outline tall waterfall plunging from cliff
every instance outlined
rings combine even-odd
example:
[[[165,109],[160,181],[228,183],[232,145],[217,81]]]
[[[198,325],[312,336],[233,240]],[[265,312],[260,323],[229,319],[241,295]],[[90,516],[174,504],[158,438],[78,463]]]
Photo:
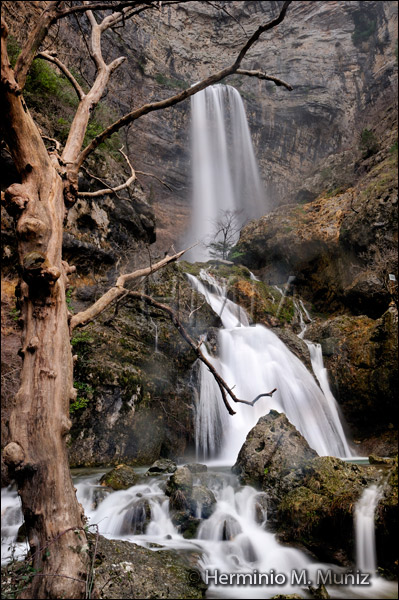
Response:
[[[300,432],[319,455],[346,457],[352,456],[340,418],[336,402],[332,394],[326,394],[303,364],[274,333],[261,325],[250,326],[245,311],[226,297],[225,291],[212,276],[203,270],[200,279],[187,274],[194,288],[203,295],[222,321],[223,329],[219,330],[219,357],[207,356],[239,399],[252,400],[258,395],[278,388],[273,397],[260,399],[253,407],[241,404],[234,405],[236,416],[230,417],[223,404],[218,386],[205,364],[200,364],[199,391],[196,412],[196,437],[198,458],[203,459],[215,458],[225,464],[234,463],[248,433],[261,416],[273,409],[284,412],[289,420]]]
[[[231,86],[218,84],[207,88],[192,97],[192,157],[193,201],[190,233],[187,239],[191,243],[197,241],[201,243],[185,256],[190,261],[201,261],[210,259],[206,246],[212,239],[215,233],[215,223],[227,213],[239,213],[238,219],[240,224],[251,218],[259,217],[267,212],[264,195],[243,103],[239,92]]]

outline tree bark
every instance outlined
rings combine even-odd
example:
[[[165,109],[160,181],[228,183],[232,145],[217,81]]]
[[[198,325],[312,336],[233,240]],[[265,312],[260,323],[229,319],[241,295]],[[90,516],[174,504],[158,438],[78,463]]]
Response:
[[[65,293],[68,267],[61,259],[64,212],[63,183],[48,155],[39,133],[25,105],[9,65],[5,48],[7,28],[2,22],[2,55],[1,106],[3,118],[3,133],[21,178],[21,183],[11,185],[5,193],[6,208],[15,217],[21,275],[21,315],[23,322],[22,345],[20,352],[23,359],[20,388],[14,399],[9,424],[9,442],[4,451],[4,459],[17,482],[34,567],[37,573],[21,597],[32,598],[85,597],[86,577],[86,538],[83,528],[82,509],[77,500],[69,469],[65,439],[71,425],[69,418],[69,400],[77,396],[73,387],[73,368]]]

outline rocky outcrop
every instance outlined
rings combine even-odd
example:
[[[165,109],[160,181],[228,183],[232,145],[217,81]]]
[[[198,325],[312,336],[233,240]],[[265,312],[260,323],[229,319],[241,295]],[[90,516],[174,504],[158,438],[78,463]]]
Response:
[[[347,463],[335,457],[317,456],[294,426],[287,420],[286,415],[271,410],[268,415],[260,418],[256,426],[250,431],[233,468],[243,483],[249,483],[261,489],[267,496],[268,523],[277,531],[280,540],[304,546],[322,560],[337,560],[345,563],[354,559],[353,521],[354,507],[366,486],[372,482],[381,481],[381,476],[377,471],[362,469],[356,465]],[[393,524],[397,517],[391,514],[388,518]],[[388,492],[390,506],[394,492]]]
[[[380,317],[388,308],[391,301],[397,301],[397,286],[389,281],[389,273],[397,274],[397,150],[396,137],[397,119],[390,109],[380,114],[378,145],[379,150],[369,157],[360,159],[352,168],[353,185],[324,191],[317,199],[294,206],[282,207],[256,221],[252,221],[242,230],[236,250],[240,256],[239,261],[259,273],[263,281],[270,284],[281,284],[286,282],[289,276],[295,277],[294,284],[297,291],[311,302],[317,311],[328,313],[335,311],[347,311],[357,315],[365,314],[373,318]],[[378,125],[374,130],[377,137]]]
[[[395,429],[395,424],[397,409],[398,370],[397,358],[398,348],[397,323],[397,311],[392,306],[381,318],[374,320],[365,316],[353,316],[345,315],[333,317],[324,321],[315,321],[308,326],[306,337],[321,344],[324,358],[333,392],[355,437],[360,440],[388,432],[389,444],[387,440],[381,448],[376,447],[376,452],[391,455],[397,452]],[[369,443],[365,448],[359,447],[359,454],[371,454],[372,448]]]
[[[197,566],[199,555],[194,553],[179,553],[173,550],[167,550],[154,546],[154,550],[148,549],[126,541],[118,540],[110,540],[100,536],[89,535],[89,553],[96,553],[93,559],[95,583],[100,598],[104,599],[159,598],[169,599],[176,598],[199,599],[204,598],[207,587],[202,580],[200,572]],[[25,585],[30,572],[28,563],[14,562],[2,568],[2,598],[14,597]]]
[[[283,413],[272,410],[265,416],[260,418],[257,424],[248,434],[245,442],[240,451],[233,469],[243,483],[257,487],[268,493],[268,507],[270,514],[274,512],[283,497],[295,484],[291,479],[296,477],[297,471],[306,463],[317,456],[316,452],[310,448],[306,440],[291,424]]]
[[[72,428],[68,440],[71,465],[78,466],[110,465],[120,463],[150,465],[160,457],[176,459],[194,444],[191,369],[197,357],[164,314],[151,314],[142,303],[137,302],[119,306],[116,316],[112,309],[100,319],[74,334],[71,341],[77,360],[75,367],[75,386],[78,391],[78,400],[71,405]],[[157,273],[146,289],[161,301],[173,305],[195,339],[206,331],[208,327],[219,323],[218,317],[191,288],[177,264]],[[76,287],[70,301],[72,307],[76,305],[82,307],[86,304],[77,298],[80,287]],[[196,307],[195,318],[189,319],[189,315]]]

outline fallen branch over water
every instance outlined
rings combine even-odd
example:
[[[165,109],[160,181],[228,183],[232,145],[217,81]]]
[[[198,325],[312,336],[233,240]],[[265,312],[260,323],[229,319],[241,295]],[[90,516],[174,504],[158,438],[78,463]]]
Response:
[[[259,394],[254,400],[248,401],[237,398],[232,390],[210,362],[204,355],[200,348],[202,346],[191,337],[181,322],[172,308],[155,300],[152,297],[138,291],[134,291],[124,290],[129,297],[144,301],[149,305],[166,313],[169,317],[174,325],[181,335],[193,350],[196,355],[207,367],[213,376],[219,388],[225,406],[230,415],[236,414],[232,408],[228,400],[228,395],[236,403],[241,403],[252,406],[262,397],[272,397],[277,388],[273,389],[271,392]]]

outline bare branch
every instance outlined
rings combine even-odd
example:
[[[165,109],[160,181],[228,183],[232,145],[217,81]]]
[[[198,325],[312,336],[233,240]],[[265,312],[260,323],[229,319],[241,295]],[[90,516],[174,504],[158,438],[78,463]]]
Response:
[[[205,356],[200,349],[201,344],[193,340],[178,318],[174,310],[167,305],[159,303],[150,296],[137,291],[130,291],[128,295],[133,298],[139,299],[144,301],[151,306],[159,309],[168,314],[173,324],[185,340],[190,346],[199,359],[205,364],[213,376],[221,392],[223,401],[230,415],[234,415],[235,413],[228,402],[227,395],[236,403],[241,403],[252,406],[262,397],[271,397],[277,389],[275,387],[271,392],[259,394],[253,401],[248,401],[237,398],[232,389],[220,375],[209,360]]]
[[[96,148],[106,139],[126,125],[151,112],[164,109],[175,105],[179,103],[211,85],[220,81],[230,75],[237,72],[245,55],[252,46],[259,38],[262,33],[276,27],[284,18],[288,7],[292,0],[286,0],[278,17],[274,19],[258,29],[248,40],[241,50],[233,64],[209,76],[203,80],[173,96],[161,101],[146,104],[128,113],[112,124],[92,140],[88,146],[81,151],[77,159],[78,168]]]
[[[56,65],[70,82],[74,88],[76,92],[80,101],[84,98],[85,94],[83,90],[80,85],[64,63],[61,62],[57,57],[55,53],[43,52],[39,52],[35,58],[40,58],[48,61]]]
[[[147,276],[173,262],[177,261],[182,255],[194,246],[189,247],[171,256],[167,255],[160,261],[154,264],[149,267],[140,269],[131,273],[120,275],[117,280],[115,286],[111,288],[89,308],[72,316],[70,323],[70,332],[76,327],[84,325],[99,315],[113,302],[121,298],[126,293],[125,285],[130,282]]]
[[[285,1],[278,17],[269,22],[264,25],[259,27],[255,33],[251,36],[241,50],[234,64],[235,69],[233,70],[235,71],[239,68],[242,61],[244,57],[253,44],[256,42],[263,33],[275,27],[282,22],[285,17],[288,6],[291,4],[292,0],[285,0]]]
[[[45,140],[53,144],[55,148],[56,151],[59,151],[61,148],[61,143],[57,140],[54,138],[52,138],[42,134],[41,136],[43,140]]]
[[[15,77],[22,91],[26,82],[26,78],[37,51],[46,37],[51,26],[58,20],[71,14],[85,12],[93,10],[110,10],[118,12],[122,11],[126,7],[132,7],[139,6],[136,11],[129,12],[129,17],[151,8],[155,8],[152,2],[123,2],[113,5],[109,2],[96,2],[73,6],[61,10],[60,5],[62,4],[61,0],[56,0],[48,3],[35,26],[28,36],[26,43],[24,45],[15,65]],[[174,4],[174,1],[169,2],[166,0],[166,4]]]
[[[17,60],[14,71],[17,80],[21,90],[24,88],[26,82],[26,78],[37,51],[43,41],[47,35],[51,25],[55,22],[58,8],[61,3],[59,0],[49,2],[40,17],[34,28],[29,35],[27,40]]]
[[[237,69],[236,74],[244,75],[252,77],[256,77],[262,80],[266,80],[274,82],[278,86],[283,86],[291,92],[294,88],[289,84],[284,81],[273,76],[268,75],[265,73],[260,71],[240,69]]]
[[[226,14],[237,23],[244,33],[247,38],[249,36],[248,35],[244,28],[238,19],[233,15],[223,6],[219,6],[208,0],[207,3],[208,4],[217,10],[223,11]]]
[[[119,151],[125,159],[131,171],[131,176],[122,184],[113,188],[107,188],[95,191],[96,192],[78,192],[78,197],[97,197],[105,195],[111,195],[129,187],[136,179],[136,175],[134,170],[126,154],[122,151],[123,146]]]
[[[151,173],[144,172],[140,171],[136,171],[136,174],[150,177],[154,178],[160,182],[163,185],[170,191],[173,192],[173,188],[157,176]]]

